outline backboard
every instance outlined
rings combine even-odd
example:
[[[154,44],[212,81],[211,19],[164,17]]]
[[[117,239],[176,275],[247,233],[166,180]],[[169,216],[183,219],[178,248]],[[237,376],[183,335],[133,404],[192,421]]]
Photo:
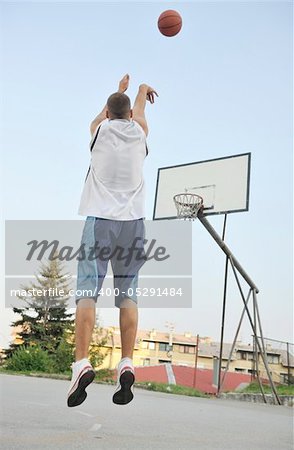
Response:
[[[204,215],[222,214],[236,212],[247,211],[249,207],[249,190],[251,153],[245,153],[226,157],[191,163],[174,166],[164,167],[158,169],[157,181],[153,217],[154,220],[173,219],[177,218],[176,208],[173,199],[174,195],[181,193],[193,193],[199,195],[203,198],[204,209],[203,211]]]

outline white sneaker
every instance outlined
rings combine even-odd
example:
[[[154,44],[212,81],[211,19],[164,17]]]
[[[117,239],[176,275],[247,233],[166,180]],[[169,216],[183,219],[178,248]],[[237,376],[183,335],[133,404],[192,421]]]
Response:
[[[93,381],[95,377],[95,373],[88,359],[86,358],[76,362],[71,365],[72,371],[72,377],[71,382],[68,393],[67,401],[67,405],[70,407],[78,406],[86,399],[87,395],[85,390],[88,385]]]
[[[117,370],[117,385],[116,390],[113,396],[113,401],[115,404],[124,405],[129,403],[133,398],[133,386],[135,379],[134,373],[134,369],[132,361],[130,358],[123,358],[118,365]]]

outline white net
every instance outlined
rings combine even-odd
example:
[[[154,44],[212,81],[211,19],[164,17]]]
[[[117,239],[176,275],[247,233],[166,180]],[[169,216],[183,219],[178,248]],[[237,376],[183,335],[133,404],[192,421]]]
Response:
[[[199,195],[188,193],[181,193],[174,196],[173,199],[177,210],[177,214],[178,218],[188,219],[192,220],[196,219],[199,211],[203,204],[203,199]]]

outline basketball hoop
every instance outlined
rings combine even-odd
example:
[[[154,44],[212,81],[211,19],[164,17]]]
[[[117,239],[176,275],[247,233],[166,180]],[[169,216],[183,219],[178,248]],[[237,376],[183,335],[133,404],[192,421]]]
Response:
[[[174,196],[173,199],[176,205],[177,213],[178,218],[184,219],[195,220],[197,217],[198,213],[201,208],[203,204],[203,198],[198,195],[190,193],[181,193]]]

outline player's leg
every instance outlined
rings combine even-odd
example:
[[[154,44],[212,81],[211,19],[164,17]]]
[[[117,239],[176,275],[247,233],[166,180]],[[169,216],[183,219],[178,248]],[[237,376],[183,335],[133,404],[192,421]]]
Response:
[[[135,379],[135,373],[133,363],[133,354],[137,332],[138,318],[138,309],[136,304],[132,299],[124,298],[119,306],[120,310],[119,316],[121,339],[121,359],[117,367],[117,383],[115,392],[113,396],[113,403],[122,405],[127,404],[133,399],[133,393],[132,389]]]
[[[122,356],[117,368],[117,383],[116,390],[113,396],[113,402],[117,404],[128,404],[133,398],[132,386],[133,386],[135,379],[133,360],[133,350],[134,350],[138,321],[138,309],[136,304],[133,300],[126,298],[120,303],[120,317],[121,349]]]
[[[76,310],[75,325],[75,360],[78,361],[84,358],[88,358],[88,352],[90,344],[95,323],[96,315],[96,304],[93,298],[85,298],[79,300]]]
[[[96,312],[94,299],[87,298],[85,299],[80,299],[77,305],[75,323],[75,343],[76,347],[75,356],[75,363],[72,364],[72,378],[68,393],[67,403],[69,407],[79,406],[87,397],[86,388],[93,380],[95,376],[94,370],[88,358],[88,351],[92,336],[92,334],[95,322],[95,314]]]
[[[96,302],[106,274],[107,272],[108,258],[100,258],[99,249],[109,247],[110,239],[107,224],[108,222],[95,217],[88,217],[83,231],[82,242],[84,254],[80,259],[78,265],[77,296],[76,301],[77,305],[75,323],[75,342],[76,346],[75,357],[76,361],[83,359],[88,357],[88,351],[92,337],[93,330],[95,325],[96,313]]]
[[[138,276],[138,271],[145,261],[138,261],[136,251],[128,260],[128,265],[125,264],[125,260],[113,259],[111,260],[114,276],[114,285],[119,294],[116,298],[115,304],[120,310],[120,327],[121,339],[122,357],[117,368],[117,383],[116,390],[113,396],[113,402],[117,404],[128,404],[133,398],[132,386],[135,380],[135,373],[133,363],[133,354],[137,332],[138,318],[137,298]],[[143,254],[145,249],[143,247],[145,232],[144,224],[142,220],[126,222],[123,226],[117,244],[126,250],[134,248],[133,243],[135,243],[138,250]]]
[[[121,343],[121,348],[122,358],[133,358],[133,353],[137,331],[138,319],[138,311],[137,304],[133,300],[126,298],[121,302],[120,307],[120,315],[119,319],[120,323]]]
[[[77,303],[75,325],[75,342],[76,346],[75,357],[75,363],[72,364],[72,377],[68,393],[67,405],[71,407],[80,405],[87,398],[86,388],[93,380],[95,376],[94,370],[88,358],[88,352],[95,323],[96,312],[95,303],[107,269],[107,261],[104,261],[102,266],[92,253],[93,248],[95,248],[96,239],[95,232],[97,218],[89,216],[86,220],[83,232],[81,244],[84,251],[79,260],[78,269],[76,303]]]

